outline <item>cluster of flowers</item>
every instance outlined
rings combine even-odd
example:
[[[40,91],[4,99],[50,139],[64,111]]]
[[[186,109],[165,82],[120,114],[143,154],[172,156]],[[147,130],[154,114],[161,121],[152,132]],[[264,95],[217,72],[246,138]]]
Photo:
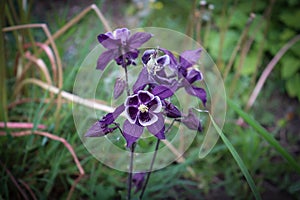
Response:
[[[119,128],[127,143],[127,147],[131,148],[134,143],[141,137],[145,127],[152,134],[159,139],[165,139],[165,118],[172,118],[181,122],[190,129],[200,131],[202,129],[200,121],[190,108],[187,114],[182,113],[170,100],[176,91],[182,88],[190,95],[194,96],[200,99],[205,106],[206,100],[206,94],[205,89],[195,86],[195,83],[203,79],[201,72],[197,69],[193,67],[198,61],[200,57],[201,49],[192,50],[188,50],[181,53],[178,58],[169,50],[162,48],[150,49],[143,52],[141,59],[143,66],[137,79],[132,88],[132,94],[129,90],[127,80],[117,79],[114,89],[114,98],[118,98],[124,91],[128,92],[127,97],[124,103],[116,108],[114,112],[106,114],[103,118],[96,122],[86,133],[84,137],[100,137],[113,132]],[[138,32],[131,35],[127,28],[122,28],[114,31],[98,35],[98,41],[107,49],[99,56],[97,64],[97,69],[104,70],[110,61],[114,60],[117,64],[124,68],[127,74],[127,67],[131,65],[136,65],[136,60],[140,53],[138,49],[154,35],[144,32]],[[114,121],[124,112],[126,119],[122,127]]]

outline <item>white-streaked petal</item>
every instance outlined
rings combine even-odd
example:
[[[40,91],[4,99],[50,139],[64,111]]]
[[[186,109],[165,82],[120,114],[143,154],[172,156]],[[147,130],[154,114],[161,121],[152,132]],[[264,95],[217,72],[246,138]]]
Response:
[[[158,117],[156,115],[151,113],[152,112],[149,112],[149,116],[150,114],[151,116],[149,121],[144,122],[139,118],[141,117],[138,117],[139,123],[143,126],[147,126],[151,125],[157,121],[158,119]]]

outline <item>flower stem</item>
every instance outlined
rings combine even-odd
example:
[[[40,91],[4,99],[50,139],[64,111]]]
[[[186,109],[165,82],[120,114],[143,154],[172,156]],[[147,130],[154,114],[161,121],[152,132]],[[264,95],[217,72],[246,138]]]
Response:
[[[131,148],[130,161],[129,171],[128,180],[128,184],[127,199],[129,200],[131,199],[131,195],[132,181],[133,164],[134,153],[135,145],[137,143],[133,143]]]
[[[128,79],[128,73],[127,66],[124,67],[125,73],[126,86],[127,96],[131,95],[130,94],[129,86]]]
[[[145,184],[144,184],[140,195],[139,198],[141,200],[143,196],[149,180],[153,167],[155,159],[156,159],[157,151],[160,143],[160,139],[157,139],[157,141],[154,154],[151,162],[149,172],[147,174],[146,181],[145,179]],[[171,123],[167,130],[166,129],[165,134],[169,132],[173,125],[176,120],[175,118]]]
[[[160,139],[157,139],[157,141],[154,154],[151,162],[149,172],[147,174],[146,181],[145,179],[145,184],[144,184],[140,195],[139,198],[141,200],[143,196],[149,180],[153,167],[154,163],[157,153],[158,148],[160,143]]]

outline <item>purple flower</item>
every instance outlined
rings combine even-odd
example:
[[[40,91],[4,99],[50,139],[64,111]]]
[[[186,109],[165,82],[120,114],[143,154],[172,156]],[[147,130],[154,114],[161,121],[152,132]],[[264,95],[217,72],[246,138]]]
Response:
[[[136,187],[135,192],[136,193],[141,190],[144,182],[146,173],[140,172],[142,173],[135,173],[133,176],[132,181],[135,187]]]
[[[203,79],[202,73],[198,70],[192,67],[194,66],[200,58],[200,54],[202,50],[200,47],[199,49],[193,50],[188,50],[181,53],[179,57],[179,60],[177,61],[176,57],[169,51],[165,49],[161,49],[164,53],[170,57],[170,68],[175,69],[176,69],[178,77],[181,81],[179,87],[184,87],[187,93],[194,96],[198,97],[203,103],[205,105],[207,100],[206,99],[206,93],[204,89],[193,85],[192,84]]]
[[[199,131],[200,133],[202,130],[202,128],[201,123],[199,119],[197,117],[193,112],[192,109],[189,109],[188,115],[184,116],[182,120],[180,121],[184,124],[190,129]]]
[[[120,105],[122,106],[117,107],[113,113],[109,113],[103,117],[103,118],[92,125],[89,129],[85,135],[85,137],[99,137],[104,136],[109,133],[113,132],[114,130],[118,128],[114,121],[124,110],[125,109],[124,105]]]
[[[121,28],[111,32],[106,32],[108,33],[98,35],[98,40],[100,44],[108,50],[104,52],[99,56],[97,63],[97,69],[104,70],[107,65],[111,60],[115,59],[118,65],[125,67],[131,64],[135,64],[135,60],[138,56],[139,51],[136,49],[149,40],[152,36],[150,33],[138,32],[130,36],[130,31],[126,28]]]
[[[161,114],[162,109],[162,105],[160,97],[153,94],[147,91],[138,91],[137,94],[127,97],[127,98],[124,104],[125,108],[125,113],[126,119],[123,126],[123,135],[127,142],[127,147],[130,147],[142,134],[145,126],[149,131],[149,132],[155,136],[159,139],[165,139],[164,130],[165,129],[164,120],[162,113]]]

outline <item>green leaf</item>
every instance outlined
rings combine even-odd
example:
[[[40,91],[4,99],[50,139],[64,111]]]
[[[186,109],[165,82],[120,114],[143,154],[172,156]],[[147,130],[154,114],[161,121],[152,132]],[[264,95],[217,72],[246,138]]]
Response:
[[[293,28],[299,29],[300,27],[299,19],[300,17],[300,10],[294,11],[296,10],[290,10],[288,11],[287,11],[280,15],[280,20],[287,25]]]
[[[281,71],[282,75],[283,78],[286,79],[291,77],[296,74],[294,73],[297,72],[299,68],[300,70],[300,64],[298,60],[299,59],[297,59],[293,57],[290,57],[282,59],[281,63],[282,63]]]
[[[297,93],[300,93],[299,87],[300,83],[300,75],[298,74],[294,76],[287,80],[286,84],[286,88],[288,93],[291,97],[295,97],[300,95]]]
[[[283,158],[288,162],[291,167],[293,167],[300,175],[300,166],[294,159],[279,143],[272,135],[256,121],[246,113],[234,103],[233,102],[233,101],[228,98],[227,97],[227,102],[231,109],[232,109],[247,123],[261,136],[279,153],[280,153]]]
[[[237,163],[244,176],[250,187],[255,198],[255,199],[260,200],[261,198],[261,197],[256,186],[243,161],[237,152],[234,147],[216,123],[213,118],[210,114],[211,113],[207,112],[210,118],[212,123],[219,135],[230,152]],[[204,112],[203,111],[195,109],[200,112]]]

